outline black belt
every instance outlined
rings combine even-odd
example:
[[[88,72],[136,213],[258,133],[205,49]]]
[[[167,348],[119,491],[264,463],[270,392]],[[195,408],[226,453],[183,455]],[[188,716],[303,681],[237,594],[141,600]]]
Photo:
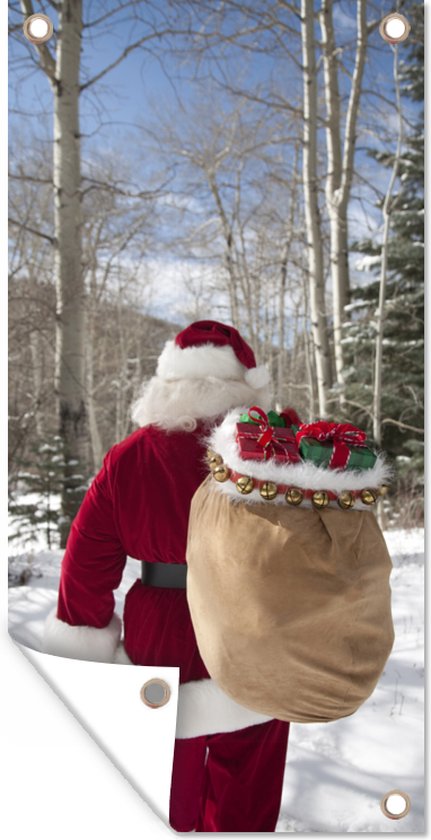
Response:
[[[142,569],[141,580],[144,585],[165,588],[186,589],[187,564],[177,564],[142,561]]]

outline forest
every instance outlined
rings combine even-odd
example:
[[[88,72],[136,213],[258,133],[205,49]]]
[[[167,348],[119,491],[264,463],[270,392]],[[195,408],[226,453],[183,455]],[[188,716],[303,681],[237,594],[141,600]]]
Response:
[[[412,24],[409,39],[394,46],[380,37],[381,5],[370,0],[199,0],[110,0],[42,0],[36,8],[54,20],[54,34],[49,42],[35,46],[23,36],[23,19],[35,11],[31,0],[10,3],[9,475],[12,540],[29,541],[42,529],[49,547],[64,547],[73,517],[108,448],[134,431],[129,409],[143,382],[152,376],[164,342],[190,321],[210,317],[236,325],[272,371],[274,407],[294,406],[304,420],[324,419],[355,423],[386,453],[394,468],[394,481],[378,512],[384,528],[413,528],[423,524],[424,285],[423,266],[423,5],[402,1],[396,6]]]

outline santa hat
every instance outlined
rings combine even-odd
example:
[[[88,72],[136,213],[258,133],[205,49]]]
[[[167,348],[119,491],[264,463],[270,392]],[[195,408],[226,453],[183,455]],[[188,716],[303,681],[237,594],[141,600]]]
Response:
[[[164,380],[205,379],[209,377],[225,380],[244,381],[253,389],[260,389],[269,384],[270,376],[268,369],[263,365],[258,366],[252,349],[234,327],[213,320],[204,320],[193,323],[178,334],[175,339],[167,342],[158,361],[157,377]]]
[[[195,430],[198,420],[213,421],[235,406],[246,404],[262,406],[266,410],[270,405],[270,374],[265,366],[257,366],[253,351],[234,327],[210,320],[193,323],[165,344],[158,361],[156,375],[142,383],[140,395],[133,403],[131,413],[133,421],[141,426],[155,424],[167,430],[180,429],[187,431]]]

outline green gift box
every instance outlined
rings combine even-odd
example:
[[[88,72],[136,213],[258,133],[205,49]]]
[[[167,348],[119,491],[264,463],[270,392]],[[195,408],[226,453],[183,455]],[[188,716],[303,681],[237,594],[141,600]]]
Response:
[[[299,451],[304,460],[313,462],[318,466],[323,466],[328,467],[333,453],[334,446],[333,442],[321,442],[312,438],[303,437],[299,444]],[[377,459],[377,453],[366,446],[349,446],[350,456],[345,470],[362,470],[371,469],[374,465]],[[294,428],[295,433],[298,430]]]
[[[276,411],[270,410],[267,414],[269,425],[272,427],[286,427],[286,424],[284,420]],[[241,414],[239,422],[242,423],[248,423],[258,425],[262,422],[259,418],[254,419],[250,418],[248,412]]]

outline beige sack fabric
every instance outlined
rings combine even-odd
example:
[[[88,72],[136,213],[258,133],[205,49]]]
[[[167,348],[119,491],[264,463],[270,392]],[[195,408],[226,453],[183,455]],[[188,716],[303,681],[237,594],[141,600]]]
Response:
[[[307,723],[330,721],[350,715],[370,696],[383,670],[394,641],[389,577],[392,566],[383,536],[373,513],[366,510],[344,511],[337,509],[318,510],[260,503],[247,504],[219,491],[210,475],[198,489],[192,501],[187,556],[188,569],[187,596],[200,654],[210,674],[227,694],[242,705],[282,720]]]

